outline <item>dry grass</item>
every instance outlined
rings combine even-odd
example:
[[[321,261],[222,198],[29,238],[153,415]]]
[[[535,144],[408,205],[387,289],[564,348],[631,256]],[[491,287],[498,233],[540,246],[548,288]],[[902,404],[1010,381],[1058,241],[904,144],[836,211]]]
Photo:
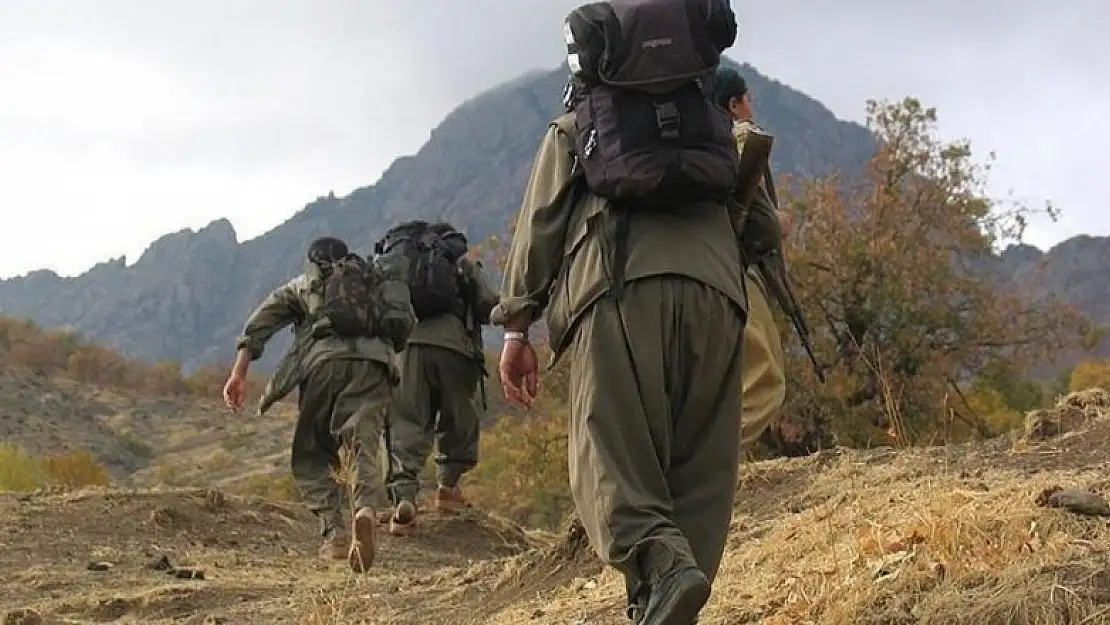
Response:
[[[260,497],[264,499],[276,501],[298,501],[301,497],[294,481],[289,471],[272,474],[268,473],[257,473],[248,475],[231,484],[227,490],[239,495]]]
[[[1035,506],[1034,493],[1053,484],[1085,487],[1106,477],[1095,471],[1027,480],[1019,474],[991,475],[986,489],[956,475],[923,475],[921,458],[899,459],[887,466],[873,467],[849,453],[824,470],[797,497],[820,502],[797,514],[786,512],[761,519],[739,511],[734,518],[728,552],[714,588],[714,597],[699,621],[702,625],[728,625],[745,622],[773,625],[895,624],[964,625],[1053,625],[1110,623],[1110,574],[1106,570],[1110,533],[1105,523]],[[623,601],[623,582],[609,570],[595,579],[581,580],[542,602],[549,611],[567,618],[600,619],[582,622],[619,623],[608,618]],[[525,622],[540,602],[528,602],[501,613],[491,624],[507,625]],[[783,469],[778,462],[746,471],[746,479],[757,482]]]
[[[42,458],[32,456],[16,445],[0,442],[0,491],[29,491],[46,487],[69,489],[107,486],[110,482],[108,473],[92,454],[85,451],[78,451]]]
[[[42,486],[44,479],[41,465],[32,457],[23,451],[20,447],[7,443],[0,443],[0,490],[25,491],[33,490]]]
[[[991,476],[990,483],[972,484],[956,475],[920,475],[920,464],[902,458],[885,467],[869,467],[848,456],[817,476],[804,497],[825,500],[820,505],[761,527],[767,534],[743,538],[744,517],[737,518],[733,548],[721,573],[722,589],[706,623],[735,610],[766,618],[765,623],[928,623],[996,625],[1019,623],[1076,623],[1094,613],[1095,579],[1082,575],[1099,567],[1082,564],[1098,553],[1090,541],[1105,542],[1110,536],[1104,525],[1035,507],[1034,492],[1058,482],[1057,476],[1028,481],[1018,474]],[[1070,475],[1066,486],[1085,486],[1101,476],[1090,473]]]
[[[1024,432],[1019,442],[1023,445],[1033,444],[1057,436],[1080,429],[1103,417],[1110,408],[1110,392],[1102,388],[1094,388],[1071,393],[1060,401],[1051,409],[1030,411],[1024,419]]]
[[[85,451],[77,451],[66,454],[44,458],[41,462],[43,471],[50,484],[67,489],[74,489],[92,486],[100,487],[109,485],[110,481],[107,471],[91,454]]]
[[[944,448],[860,451],[835,450],[805,458],[745,464],[725,560],[699,625],[766,624],[1046,625],[1110,623],[1110,530],[1106,522],[1036,505],[1036,495],[1051,485],[1106,490],[1104,441],[1110,437],[1110,393],[1099,390],[1064,397],[1055,409],[1037,414],[1038,423],[1058,424],[1038,436],[995,440]],[[176,473],[270,501],[228,496],[222,505],[210,505],[206,492],[110,494],[95,489],[83,499],[43,494],[0,510],[0,525],[24,529],[4,540],[14,562],[30,571],[13,577],[19,598],[40,592],[33,606],[47,615],[67,614],[67,603],[37,590],[39,583],[65,583],[94,602],[74,615],[100,615],[97,600],[114,597],[130,605],[128,616],[166,624],[184,614],[229,615],[230,622],[291,622],[307,625],[441,623],[448,625],[625,625],[623,581],[612,570],[602,570],[580,533],[563,539],[521,530],[511,522],[479,512],[456,520],[430,517],[422,536],[382,539],[379,564],[367,575],[352,574],[344,562],[321,564],[314,559],[318,543],[314,522],[302,506],[271,503],[279,499],[300,500],[284,463],[289,422],[252,422],[250,454],[224,444],[233,430],[204,427],[200,418],[175,421],[174,433],[193,431],[184,447],[160,456]],[[489,440],[517,446],[487,457],[494,472],[484,487],[497,483],[513,494],[560,485],[531,473],[554,472],[563,452],[552,441],[559,435],[558,422],[521,422]],[[169,584],[144,570],[146,548],[173,545],[174,562],[198,562],[212,574],[206,582]],[[10,445],[0,445],[0,488],[18,479],[46,486],[46,462]],[[91,577],[71,564],[87,556],[118,563],[111,574]],[[351,450],[333,477],[350,490]],[[496,497],[497,493],[474,488],[474,495]],[[41,562],[42,544],[54,550]],[[244,616],[251,610],[263,610],[258,618]]]
[[[1110,623],[1110,529],[1105,520],[1037,506],[1036,495],[1049,486],[1077,487],[1099,492],[1109,487],[1100,441],[1110,433],[1105,391],[1065,397],[1054,411],[1060,415],[1076,408],[1085,411],[1087,429],[1034,448],[1010,448],[1004,439],[1000,444],[878,452],[837,450],[800,460],[774,460],[745,466],[725,559],[700,625],[762,624],[767,625],[829,625],[847,623],[870,625],[1049,625]],[[569,583],[538,599],[521,601],[488,620],[489,625],[577,622],[618,624],[624,584],[615,573],[607,572]],[[532,617],[540,609],[550,620]]]

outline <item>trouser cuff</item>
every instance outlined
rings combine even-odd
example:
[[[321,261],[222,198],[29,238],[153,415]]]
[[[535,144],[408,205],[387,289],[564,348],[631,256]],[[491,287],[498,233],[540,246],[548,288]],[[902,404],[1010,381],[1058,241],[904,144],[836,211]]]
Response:
[[[445,463],[437,466],[437,483],[442,486],[453,488],[458,485],[461,480],[462,476],[472,469],[474,465],[458,464],[451,464]]]
[[[321,536],[325,536],[333,532],[341,532],[345,530],[341,512],[334,510],[313,510],[313,513],[318,517],[319,532]]]
[[[419,485],[405,482],[392,485],[389,488],[389,496],[392,503],[396,504],[402,501],[407,501],[414,502],[419,492]]]

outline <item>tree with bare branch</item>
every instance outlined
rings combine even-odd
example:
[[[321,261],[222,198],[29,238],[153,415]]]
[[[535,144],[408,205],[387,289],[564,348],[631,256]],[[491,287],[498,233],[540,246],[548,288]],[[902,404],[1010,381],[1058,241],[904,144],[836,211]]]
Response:
[[[812,318],[818,348],[828,367],[829,382],[821,387],[811,374],[803,355],[792,354],[786,420],[801,423],[810,431],[825,429],[843,444],[869,444],[888,437],[906,445],[936,436],[942,422],[953,416],[967,430],[990,435],[989,429],[960,398],[962,387],[987,368],[1003,366],[1017,372],[1071,347],[1097,342],[1097,334],[1083,315],[1057,301],[1034,298],[1015,283],[1003,282],[992,270],[996,252],[1007,243],[1020,241],[1031,215],[1039,211],[1054,219],[1057,213],[1050,205],[1038,211],[989,199],[983,186],[990,166],[974,163],[968,141],[945,142],[936,137],[936,111],[909,97],[899,103],[868,102],[868,124],[879,140],[879,148],[856,181],[835,176],[780,185],[783,206],[795,217],[786,252],[800,303]],[[784,340],[795,340],[784,324]]]

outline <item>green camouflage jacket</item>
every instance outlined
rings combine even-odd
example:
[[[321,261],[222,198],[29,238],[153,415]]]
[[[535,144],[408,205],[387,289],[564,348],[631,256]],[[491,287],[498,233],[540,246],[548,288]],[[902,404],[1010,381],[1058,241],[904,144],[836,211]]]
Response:
[[[318,339],[312,339],[312,321],[309,317],[309,301],[314,288],[319,288],[308,270],[304,273],[272,291],[248,317],[242,333],[236,341],[236,349],[249,349],[252,362],[260,358],[268,341],[279,331],[292,324],[294,329],[294,343],[270,379],[260,400],[258,411],[261,415],[276,402],[281,400],[300,384],[314,367],[321,362],[332,359],[373,360],[387,365],[396,373],[396,356],[389,343],[377,338],[347,338],[328,336]]]

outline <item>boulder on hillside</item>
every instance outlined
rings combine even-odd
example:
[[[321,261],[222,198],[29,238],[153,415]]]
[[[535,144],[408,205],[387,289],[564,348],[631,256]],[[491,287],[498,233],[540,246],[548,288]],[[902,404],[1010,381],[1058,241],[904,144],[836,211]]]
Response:
[[[1110,391],[1100,388],[1096,388],[1067,394],[1053,408],[1030,411],[1025,417],[1023,441],[1030,443],[1040,442],[1081,428],[1090,422],[1106,417],[1110,412]]]

